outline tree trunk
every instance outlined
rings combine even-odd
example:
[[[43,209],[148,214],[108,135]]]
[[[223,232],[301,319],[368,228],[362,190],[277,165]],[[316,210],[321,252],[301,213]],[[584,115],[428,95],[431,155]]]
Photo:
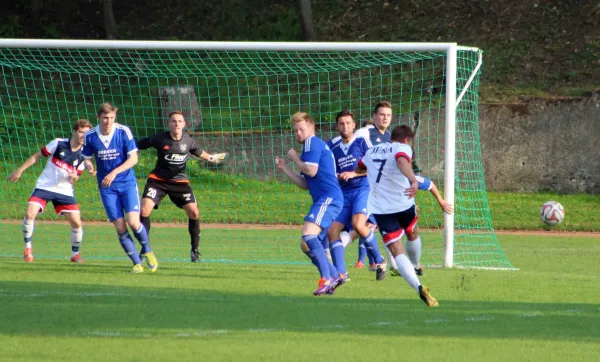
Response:
[[[189,86],[171,86],[167,87],[160,87],[158,91],[160,100],[161,120],[165,126],[168,118],[168,114],[175,110],[181,110],[187,123],[186,128],[190,131],[199,130],[201,126],[202,122],[198,100],[193,87]]]
[[[114,39],[118,38],[117,26],[114,15],[113,6],[113,0],[103,0],[104,27],[107,39]]]
[[[303,38],[306,41],[316,41],[316,36],[313,25],[311,4],[311,0],[297,0],[297,7],[299,16],[299,20],[301,25]]]

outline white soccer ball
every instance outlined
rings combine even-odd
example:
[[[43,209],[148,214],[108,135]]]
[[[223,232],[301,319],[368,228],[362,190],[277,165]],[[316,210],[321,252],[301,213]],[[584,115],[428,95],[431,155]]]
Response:
[[[560,224],[563,220],[565,216],[565,211],[563,207],[560,203],[553,201],[546,201],[542,206],[540,212],[540,216],[543,222],[549,225],[556,225]]]

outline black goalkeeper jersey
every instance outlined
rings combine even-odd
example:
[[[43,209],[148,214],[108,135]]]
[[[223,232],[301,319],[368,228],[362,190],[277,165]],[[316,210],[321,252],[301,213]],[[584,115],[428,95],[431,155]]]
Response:
[[[155,167],[149,176],[151,178],[163,181],[180,182],[189,182],[186,172],[186,164],[189,154],[199,157],[203,151],[198,146],[197,142],[187,134],[183,132],[181,140],[174,140],[171,136],[169,131],[159,133],[151,137],[147,137],[142,139],[137,142],[138,149],[142,150],[154,147],[157,151],[157,161]]]

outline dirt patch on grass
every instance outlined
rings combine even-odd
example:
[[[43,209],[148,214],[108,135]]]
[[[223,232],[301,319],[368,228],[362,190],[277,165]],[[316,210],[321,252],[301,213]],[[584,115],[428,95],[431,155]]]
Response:
[[[279,224],[236,224],[214,223],[201,224],[201,229],[221,229],[240,230],[244,229],[251,230],[300,230],[301,225]],[[495,230],[496,234],[501,235],[545,236],[558,236],[581,237],[596,237],[600,238],[600,232],[585,232],[571,231],[549,230]],[[153,222],[152,227],[167,227],[171,228],[180,227],[186,227],[185,223],[175,223]],[[85,221],[83,225],[110,225],[110,222],[90,221]],[[67,224],[64,221],[53,220],[49,221],[37,221],[38,223],[49,224]],[[21,224],[21,220],[0,220],[1,224]],[[435,229],[421,229],[429,232],[442,231]],[[488,231],[480,231],[486,233]],[[473,230],[472,233],[477,232]]]

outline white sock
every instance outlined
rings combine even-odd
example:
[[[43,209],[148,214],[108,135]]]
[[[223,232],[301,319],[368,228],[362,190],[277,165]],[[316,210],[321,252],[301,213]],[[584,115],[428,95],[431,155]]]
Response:
[[[332,260],[331,253],[329,248],[325,248],[324,250],[327,257],[330,262],[332,262]]]
[[[31,238],[32,238],[34,227],[34,220],[27,220],[27,218],[24,218],[23,223],[23,235],[25,244],[25,248],[31,248],[32,246]]]
[[[345,231],[342,231],[340,234],[340,239],[342,242],[344,248],[349,245],[352,241],[352,240],[349,233]]]
[[[388,258],[390,265],[390,267],[393,269],[398,269],[395,259],[392,255],[391,252],[387,246],[385,247],[387,254]]]
[[[415,269],[419,269],[421,265],[420,266],[421,250],[421,240],[418,236],[415,240],[411,241],[407,240],[406,245],[406,249],[407,255],[409,258]]]
[[[419,286],[421,285],[412,264],[409,259],[405,254],[401,254],[395,257],[396,264],[397,262],[399,272],[403,278],[407,281],[407,283],[417,291],[418,294],[419,290]]]
[[[77,228],[79,229],[72,228],[71,233],[72,254],[72,256],[79,254],[79,248],[81,244],[83,236],[83,232],[82,228]]]

